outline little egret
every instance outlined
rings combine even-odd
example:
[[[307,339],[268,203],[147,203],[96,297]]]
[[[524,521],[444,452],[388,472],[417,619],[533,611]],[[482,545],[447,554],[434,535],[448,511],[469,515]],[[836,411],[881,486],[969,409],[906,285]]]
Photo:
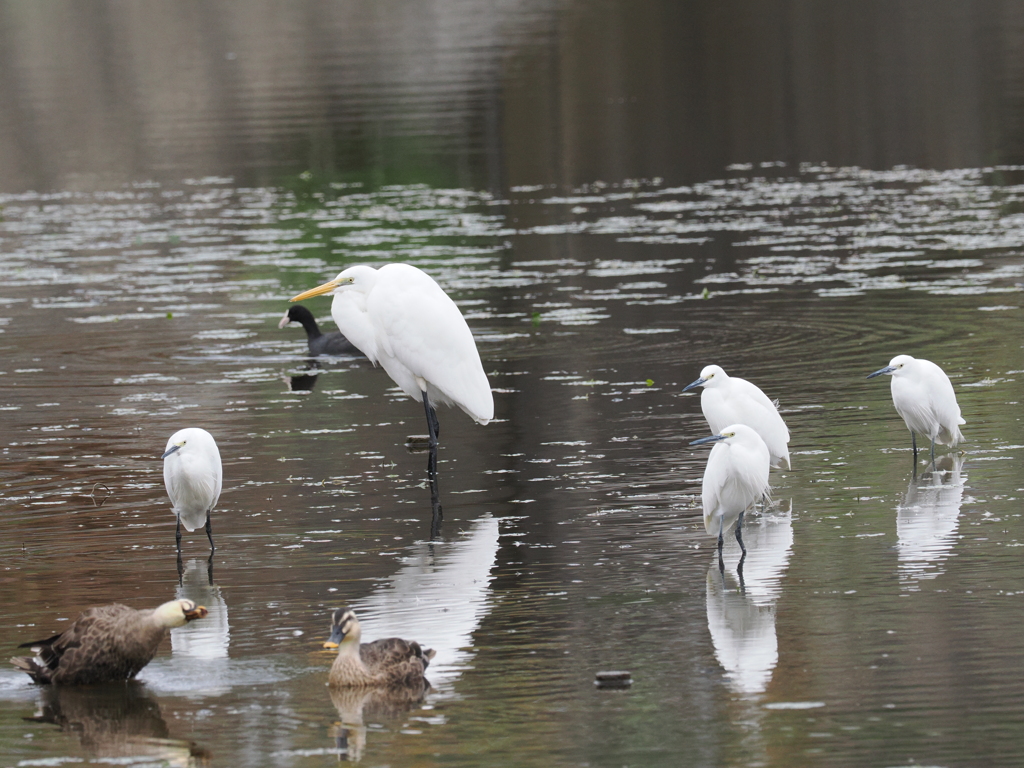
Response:
[[[788,445],[790,437],[789,431],[774,402],[757,386],[744,379],[730,376],[718,365],[709,365],[702,370],[699,378],[684,388],[683,393],[698,386],[703,388],[701,395],[701,408],[712,432],[717,434],[730,424],[745,424],[756,431],[767,446],[770,453],[772,466],[780,467],[784,461],[785,468],[791,468]]]
[[[334,687],[405,686],[422,688],[425,684],[424,673],[435,653],[430,649],[423,650],[417,642],[394,638],[380,639],[371,643],[361,644],[361,628],[354,612],[350,608],[336,609],[332,616],[332,632],[324,647],[338,649],[338,654],[329,672],[329,686]]]
[[[690,445],[715,443],[709,456],[702,483],[702,499],[705,528],[708,534],[717,535],[720,564],[725,531],[736,525],[735,536],[745,557],[746,550],[742,540],[741,529],[745,511],[760,499],[769,495],[770,453],[757,431],[744,424],[732,424],[721,430],[718,434],[692,441]]]
[[[210,516],[222,490],[222,467],[220,455],[214,438],[206,430],[194,427],[180,430],[171,436],[162,455],[165,487],[177,519],[176,540],[179,559],[181,550],[181,524],[190,532],[204,525],[210,542],[211,558],[215,549],[212,539]]]
[[[458,306],[429,275],[412,265],[396,263],[376,268],[364,265],[349,267],[332,280],[296,296],[291,302],[325,294],[333,294],[332,316],[342,333],[375,364],[380,364],[404,393],[423,404],[428,424],[430,447],[428,470],[436,496],[436,467],[439,426],[434,406],[437,402],[457,405],[480,424],[487,424],[493,417],[493,396],[471,332]]]
[[[917,457],[916,434],[920,434],[931,440],[931,459],[934,465],[935,442],[953,447],[964,439],[958,426],[967,422],[962,417],[951,382],[943,370],[933,362],[906,355],[899,355],[891,359],[889,365],[868,375],[868,379],[886,374],[891,376],[891,393],[895,408],[912,434],[912,445],[915,462]]]
[[[291,323],[296,322],[302,325],[307,335],[307,343],[309,351],[312,356],[327,355],[355,355],[362,354],[340,331],[322,332],[310,310],[301,305],[293,305],[285,314],[277,326],[282,329]]]
[[[65,631],[46,639],[22,644],[18,648],[31,648],[38,656],[11,658],[14,666],[30,675],[34,683],[77,684],[85,685],[130,680],[152,659],[167,630],[207,616],[207,609],[189,600],[173,600],[154,609],[138,610],[118,603],[86,609]]]

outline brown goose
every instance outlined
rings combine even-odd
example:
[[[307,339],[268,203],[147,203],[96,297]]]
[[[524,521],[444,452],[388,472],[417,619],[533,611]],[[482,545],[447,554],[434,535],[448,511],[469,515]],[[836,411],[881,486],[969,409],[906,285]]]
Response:
[[[332,617],[332,632],[329,639],[324,643],[324,648],[338,648],[338,654],[329,672],[329,685],[333,687],[409,687],[422,689],[426,684],[424,673],[435,653],[432,649],[423,650],[417,642],[393,638],[382,639],[361,645],[361,628],[354,612],[346,607],[335,611]]]
[[[63,632],[47,639],[20,644],[18,648],[32,648],[37,657],[13,657],[10,663],[30,676],[38,684],[93,684],[131,679],[150,662],[168,629],[182,626],[193,620],[207,616],[207,609],[189,600],[175,600],[163,604],[154,609],[138,610],[119,604],[113,604],[87,609]]]

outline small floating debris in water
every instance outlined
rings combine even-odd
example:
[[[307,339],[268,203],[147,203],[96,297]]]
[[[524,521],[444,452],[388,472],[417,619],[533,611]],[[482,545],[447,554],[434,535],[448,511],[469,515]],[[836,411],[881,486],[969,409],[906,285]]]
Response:
[[[633,683],[630,671],[619,670],[617,671],[600,671],[595,674],[595,685],[599,688],[629,688]]]
[[[405,447],[411,452],[420,452],[428,450],[430,445],[430,439],[428,435],[411,435],[406,438]]]

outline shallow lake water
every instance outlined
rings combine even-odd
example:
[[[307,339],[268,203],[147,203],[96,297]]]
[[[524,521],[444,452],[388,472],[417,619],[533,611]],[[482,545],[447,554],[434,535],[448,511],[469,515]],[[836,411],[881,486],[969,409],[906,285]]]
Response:
[[[178,631],[129,692],[43,691],[12,669],[0,672],[0,738],[11,766],[160,759],[176,764],[323,766],[345,756],[372,764],[673,765],[728,765],[1012,763],[1021,753],[1022,686],[1011,673],[1024,653],[1021,613],[1021,375],[1020,300],[1024,219],[1012,212],[1024,189],[994,182],[1015,170],[873,172],[810,166],[735,169],[703,184],[671,188],[654,181],[580,189],[567,196],[520,188],[501,199],[468,190],[407,186],[368,191],[327,184],[301,198],[283,189],[234,187],[226,179],[90,193],[8,195],[3,200],[3,517],[3,647],[52,632],[88,605],[118,600],[142,608],[182,594],[209,606],[211,616]],[[441,410],[441,534],[432,541],[424,455],[405,449],[406,436],[423,433],[422,410],[363,359],[306,360],[302,329],[276,327],[288,297],[333,275],[339,263],[406,260],[428,270],[459,302],[473,329],[495,393],[496,420],[482,428],[458,411]],[[735,542],[726,545],[723,575],[700,519],[699,488],[707,452],[687,444],[707,432],[696,396],[680,392],[712,360],[759,383],[780,405],[792,432],[793,470],[772,472],[774,503],[748,519],[749,555],[741,576]],[[422,702],[333,700],[324,682],[333,654],[321,649],[333,607],[355,606],[369,639],[400,633],[438,650]],[[210,580],[202,531],[184,536],[185,571],[180,586],[159,456],[169,434],[187,424],[212,431],[224,457],[225,489],[212,521],[218,545]],[[964,453],[913,464],[908,433],[892,406],[886,382],[863,378],[903,351],[938,361],[950,374],[966,419]],[[635,683],[626,691],[595,688],[595,672],[628,669]],[[329,299],[308,302],[326,320]]]
[[[0,3],[0,649],[16,656],[18,644],[56,633],[88,606],[118,601],[143,609],[182,595],[208,606],[209,617],[173,631],[134,685],[50,690],[0,666],[0,765],[325,766],[348,760],[371,766],[1016,766],[1024,763],[1024,581],[1022,562],[1024,175],[1017,128],[1024,57],[1019,9],[1000,3],[791,4],[520,0],[375,3],[183,4]],[[301,327],[277,328],[290,298],[354,264],[401,261],[426,269],[459,304],[472,329],[495,396],[495,421],[480,427],[459,410],[439,409],[441,526],[434,536],[425,455],[405,445],[426,430],[422,409],[361,357],[309,359]],[[699,489],[709,449],[688,443],[708,433],[698,394],[681,391],[713,362],[776,397],[791,432],[792,470],[771,472],[772,500],[745,521],[746,562],[730,537],[720,572],[714,542],[703,530]],[[357,610],[367,640],[398,634],[436,650],[422,699],[328,690],[330,612],[346,604]],[[900,352],[933,360],[949,373],[966,421],[961,449],[914,461],[908,432],[893,407],[887,379],[864,379]],[[224,490],[213,516],[214,560],[202,531],[183,534],[180,575],[160,456],[171,433],[198,425],[214,434],[224,461]],[[596,673],[628,670],[631,687],[597,688]],[[329,298],[304,302],[331,329]]]

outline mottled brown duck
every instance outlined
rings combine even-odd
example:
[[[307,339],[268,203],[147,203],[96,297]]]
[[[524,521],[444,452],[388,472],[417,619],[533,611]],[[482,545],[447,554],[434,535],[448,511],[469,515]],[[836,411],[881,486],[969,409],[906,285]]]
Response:
[[[193,620],[207,616],[207,609],[189,600],[174,600],[163,604],[154,609],[138,610],[117,603],[87,609],[63,632],[46,639],[22,644],[18,648],[31,648],[38,656],[11,658],[11,664],[30,675],[35,684],[94,684],[132,679],[154,656],[168,629],[182,626]]]
[[[336,688],[353,687],[403,687],[423,689],[426,684],[424,674],[435,652],[430,649],[424,650],[417,642],[394,638],[381,639],[367,644],[361,644],[361,627],[355,614],[351,609],[343,608],[335,611],[332,617],[332,632],[324,647],[338,649],[338,654],[329,672],[329,685]]]

